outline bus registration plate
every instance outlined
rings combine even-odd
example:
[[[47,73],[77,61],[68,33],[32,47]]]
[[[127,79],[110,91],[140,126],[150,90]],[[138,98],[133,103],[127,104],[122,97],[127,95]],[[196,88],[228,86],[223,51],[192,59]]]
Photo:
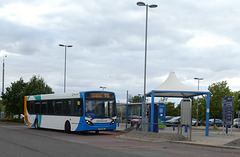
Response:
[[[106,130],[106,128],[98,128],[98,130]]]
[[[97,123],[107,123],[107,120],[97,120]]]

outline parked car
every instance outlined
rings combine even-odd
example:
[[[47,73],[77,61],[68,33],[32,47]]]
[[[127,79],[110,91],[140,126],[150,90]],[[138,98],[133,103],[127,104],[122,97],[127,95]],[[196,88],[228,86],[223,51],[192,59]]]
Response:
[[[180,118],[182,117],[178,116],[176,117],[174,117],[169,120],[166,121],[166,126],[173,126],[175,124],[176,127],[180,122]]]
[[[196,126],[197,120],[194,118],[192,118],[192,126]],[[200,121],[198,119],[198,126],[200,126]]]
[[[129,124],[132,120],[133,119],[140,119],[141,117],[142,116],[135,115],[131,115],[127,117],[127,121]]]
[[[172,119],[174,116],[165,116],[165,121]]]
[[[175,123],[175,127],[176,126],[181,123],[181,116],[176,116],[178,117],[174,117],[169,120],[166,121],[166,126],[173,126],[173,123]],[[195,118],[192,118],[192,125],[196,125],[197,122]],[[198,121],[198,126],[200,126],[200,121]]]
[[[215,125],[218,127],[223,126],[223,121],[220,119],[215,119]],[[209,124],[210,126],[214,126],[214,119],[209,119]],[[206,125],[206,122],[205,123]]]
[[[239,128],[240,126],[240,118],[235,118],[233,121],[233,126],[237,128]]]
[[[136,116],[132,118],[131,121],[131,127],[135,127],[133,126],[141,123],[141,116]]]
[[[12,117],[15,119],[19,119],[19,115],[17,114]],[[24,119],[24,114],[20,114],[20,119]]]

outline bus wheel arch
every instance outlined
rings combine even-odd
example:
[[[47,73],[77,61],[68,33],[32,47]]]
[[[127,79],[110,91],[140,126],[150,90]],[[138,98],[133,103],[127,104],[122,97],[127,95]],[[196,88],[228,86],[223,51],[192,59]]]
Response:
[[[68,120],[65,122],[65,126],[64,130],[66,133],[70,133],[71,131],[71,126],[69,121]]]

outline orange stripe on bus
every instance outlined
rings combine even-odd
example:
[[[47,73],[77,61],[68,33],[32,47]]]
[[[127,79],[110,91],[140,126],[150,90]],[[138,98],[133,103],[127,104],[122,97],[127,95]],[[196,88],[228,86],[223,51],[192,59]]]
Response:
[[[31,126],[33,124],[29,122],[27,115],[27,98],[29,97],[25,96],[24,99],[24,119],[27,125]]]

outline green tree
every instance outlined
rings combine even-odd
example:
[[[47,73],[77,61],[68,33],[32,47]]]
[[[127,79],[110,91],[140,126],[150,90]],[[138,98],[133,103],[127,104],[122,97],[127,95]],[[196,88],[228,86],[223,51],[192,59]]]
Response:
[[[25,97],[27,95],[33,95],[44,94],[48,94],[55,93],[53,92],[51,87],[47,85],[43,78],[39,77],[40,76],[36,77],[35,74],[31,79],[30,77],[30,81],[29,81],[24,89],[24,93]]]
[[[132,103],[141,103],[142,102],[142,98],[141,95],[137,95],[132,98]]]
[[[168,102],[166,105],[166,115],[169,116],[179,116],[180,114],[180,105],[179,105],[175,108],[174,104],[176,104],[172,102]]]
[[[232,96],[231,90],[230,90],[228,85],[227,87],[227,81],[221,81],[223,82],[214,83],[208,87],[208,89],[210,93],[210,117],[215,119],[217,118],[221,118],[221,107],[222,99],[223,97],[227,97]]]
[[[6,88],[6,92],[2,95],[2,97],[5,107],[6,116],[10,116],[15,114],[19,114],[23,113],[23,109],[24,97],[23,91],[26,85],[23,80],[24,79],[20,78],[21,79],[15,82],[11,83],[11,86]]]
[[[240,91],[236,91],[238,92],[233,92],[234,100],[234,114],[235,112],[236,113],[237,112],[235,111],[240,110]],[[235,118],[239,117],[237,116],[239,115],[235,114],[235,117]]]
[[[3,94],[2,98],[5,105],[5,111],[7,116],[10,117],[15,114],[19,114],[23,113],[24,107],[24,96],[29,95],[44,94],[48,94],[53,93],[53,92],[50,86],[47,85],[43,78],[42,78],[34,76],[30,79],[30,81],[26,83],[25,84],[22,78],[19,80],[15,82],[11,83],[11,86],[6,88],[6,90],[5,94]]]
[[[192,117],[196,118],[197,116],[197,111],[196,113],[197,107],[198,104],[198,120],[202,122],[202,124],[205,120],[206,118],[206,102],[204,98],[196,98],[198,99],[193,99],[192,113]]]

